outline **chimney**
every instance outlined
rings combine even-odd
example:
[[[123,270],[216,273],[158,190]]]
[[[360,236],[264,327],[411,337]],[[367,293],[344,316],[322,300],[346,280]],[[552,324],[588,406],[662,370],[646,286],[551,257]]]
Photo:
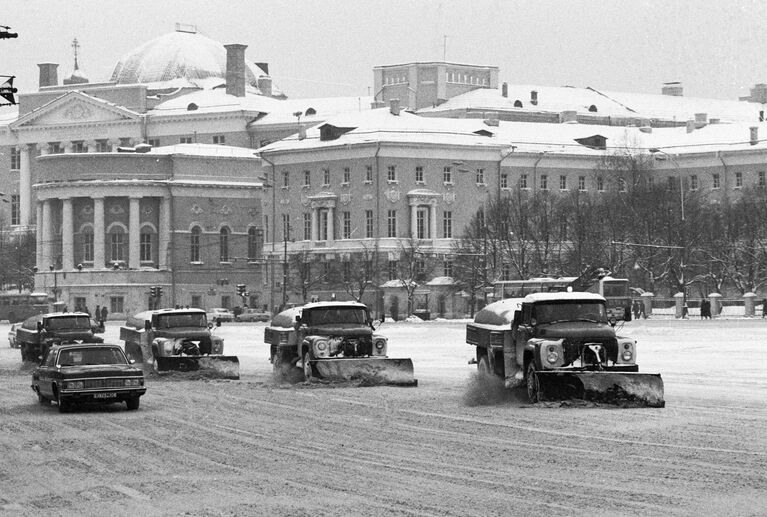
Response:
[[[301,140],[305,139],[306,137],[306,127],[300,124],[299,123],[298,139]]]
[[[765,120],[764,111],[765,110],[760,110],[759,113],[759,122],[763,122]]]
[[[509,83],[505,82],[503,83],[502,84],[502,97],[507,98],[508,96],[508,84]]]
[[[662,91],[662,95],[673,96],[683,96],[683,88],[681,82],[669,82],[663,84]]]
[[[257,80],[258,88],[262,95],[267,96],[272,96],[272,81],[271,77],[265,76],[260,76]]]
[[[686,123],[686,131],[687,133],[691,133],[695,130],[696,126],[695,121],[693,120],[688,120]]]
[[[38,64],[39,70],[39,87],[51,86],[55,86],[58,84],[57,73],[57,69],[59,65],[54,63],[44,63]]]
[[[750,145],[755,145],[759,142],[758,133],[758,127],[754,126],[750,128]]]
[[[538,92],[534,90],[533,89],[530,93],[530,103],[535,106],[537,106],[538,102]]]
[[[707,113],[695,113],[695,123],[696,129],[698,129],[703,127],[707,125],[708,121]]]
[[[234,96],[241,97],[245,97],[245,82],[246,72],[244,53],[248,45],[236,44],[224,45],[227,51],[226,74],[226,93]]]
[[[264,62],[255,62],[255,65],[262,70],[265,75],[269,75],[269,67],[268,63]]]
[[[394,115],[399,115],[400,111],[400,100],[398,99],[390,99],[390,112]]]

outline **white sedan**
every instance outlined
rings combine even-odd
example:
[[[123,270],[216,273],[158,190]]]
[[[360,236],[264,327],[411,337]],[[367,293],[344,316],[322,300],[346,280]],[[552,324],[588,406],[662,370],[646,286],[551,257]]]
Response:
[[[224,308],[212,308],[207,311],[207,318],[208,322],[214,323],[217,321],[226,322],[230,322],[234,320],[234,316],[232,312],[228,309]]]

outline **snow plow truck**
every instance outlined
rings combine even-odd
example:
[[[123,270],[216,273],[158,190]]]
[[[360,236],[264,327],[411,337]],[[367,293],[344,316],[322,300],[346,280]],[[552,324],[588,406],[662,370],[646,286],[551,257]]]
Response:
[[[374,322],[366,305],[356,302],[342,302],[332,301],[311,303],[282,311],[276,315],[265,329],[264,341],[270,346],[270,358],[275,376],[279,379],[292,378],[291,372],[297,368],[301,368],[304,380],[311,381],[316,378],[335,380],[358,380],[365,383],[410,386],[416,386],[412,360],[387,357],[387,338],[374,332],[381,322]]]
[[[499,376],[504,379],[507,388],[526,388],[530,403],[546,400],[580,399],[634,407],[664,407],[664,387],[660,374],[638,373],[636,340],[616,334],[614,317],[608,318],[605,299],[598,294],[579,292],[529,294],[523,298],[506,299],[488,305],[476,314],[473,322],[467,325],[466,342],[476,347],[476,358],[471,361],[477,364],[480,374]]]
[[[208,324],[205,310],[189,308],[190,309],[164,309],[144,311],[128,318],[125,325],[120,328],[120,339],[125,342],[125,352],[129,359],[148,365],[156,371],[204,371],[223,378],[239,379],[239,359],[235,356],[223,356],[224,343],[223,339],[211,333],[212,324]]]

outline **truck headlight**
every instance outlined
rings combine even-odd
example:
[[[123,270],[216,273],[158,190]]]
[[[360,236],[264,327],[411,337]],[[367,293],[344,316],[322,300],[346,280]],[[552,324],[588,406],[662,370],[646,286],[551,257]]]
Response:
[[[316,346],[319,351],[324,351],[327,349],[328,345],[328,343],[327,342],[323,340],[320,340],[316,342]]]
[[[173,343],[170,341],[164,341],[161,345],[164,357],[165,356],[169,356],[173,355]]]
[[[555,346],[549,346],[547,350],[547,353],[546,358],[547,362],[553,365],[554,364],[559,360],[559,352]]]
[[[629,350],[624,350],[622,354],[622,357],[623,361],[628,362],[629,362],[632,360],[633,356],[632,352]]]

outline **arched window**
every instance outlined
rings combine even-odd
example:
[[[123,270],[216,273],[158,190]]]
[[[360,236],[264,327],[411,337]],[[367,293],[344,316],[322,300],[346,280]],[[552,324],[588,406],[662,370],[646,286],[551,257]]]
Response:
[[[201,262],[200,253],[200,246],[201,230],[198,226],[192,227],[190,238],[190,262]]]
[[[519,100],[515,100],[514,105],[515,108],[521,108],[523,107],[523,103]]]
[[[230,231],[227,227],[223,227],[220,231],[219,243],[220,245],[220,262],[229,262],[229,239]]]
[[[254,260],[259,258],[260,256],[263,243],[263,232],[259,229],[255,227],[250,227],[248,230],[248,260]]]

